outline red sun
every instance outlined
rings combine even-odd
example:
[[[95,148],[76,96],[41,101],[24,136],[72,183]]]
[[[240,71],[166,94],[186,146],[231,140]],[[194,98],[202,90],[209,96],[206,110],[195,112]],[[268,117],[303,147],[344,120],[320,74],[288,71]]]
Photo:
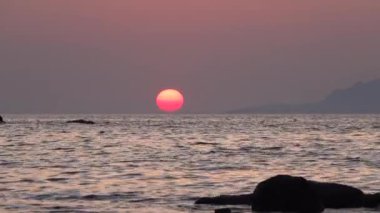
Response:
[[[184,98],[182,94],[177,90],[173,89],[164,89],[166,90],[162,90],[157,96],[156,99],[156,103],[158,107],[161,111],[169,112],[173,112],[177,111],[181,109],[184,103]]]

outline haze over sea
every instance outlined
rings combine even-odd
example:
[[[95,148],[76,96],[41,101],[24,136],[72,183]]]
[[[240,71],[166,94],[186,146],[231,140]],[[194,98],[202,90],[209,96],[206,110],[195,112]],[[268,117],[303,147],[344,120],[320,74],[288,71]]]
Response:
[[[171,115],[151,115],[4,115],[7,123],[0,126],[0,212],[66,211],[87,212],[213,212],[214,206],[197,206],[193,204],[196,197],[224,194],[235,194],[252,192],[258,182],[277,174],[301,175],[307,178],[323,181],[332,181],[352,185],[366,192],[380,192],[380,115]],[[65,124],[67,120],[83,118],[95,121],[96,125]],[[380,210],[363,209],[327,210],[324,212],[372,212]],[[233,207],[241,212],[250,212],[250,207]]]

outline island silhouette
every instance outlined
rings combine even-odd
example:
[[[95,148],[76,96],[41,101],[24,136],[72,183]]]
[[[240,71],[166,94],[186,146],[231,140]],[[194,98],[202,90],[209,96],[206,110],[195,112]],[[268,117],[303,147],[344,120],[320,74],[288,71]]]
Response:
[[[348,88],[335,90],[322,100],[314,103],[296,104],[279,104],[267,105],[256,107],[251,107],[235,110],[229,113],[302,113],[336,113],[340,114],[361,113],[376,113],[374,114],[380,113],[380,79],[376,79],[365,83],[360,82]]]

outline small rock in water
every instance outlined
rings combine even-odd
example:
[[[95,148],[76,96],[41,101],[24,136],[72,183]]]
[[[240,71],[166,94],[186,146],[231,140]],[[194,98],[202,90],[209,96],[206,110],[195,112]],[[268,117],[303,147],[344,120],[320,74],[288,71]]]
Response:
[[[215,213],[231,213],[231,209],[227,208],[223,208],[221,209],[217,209],[216,208]]]
[[[66,122],[66,123],[70,123],[85,124],[90,124],[91,125],[96,123],[94,122],[89,120],[79,119],[77,120],[71,120]]]
[[[5,123],[2,116],[0,116],[0,123]]]

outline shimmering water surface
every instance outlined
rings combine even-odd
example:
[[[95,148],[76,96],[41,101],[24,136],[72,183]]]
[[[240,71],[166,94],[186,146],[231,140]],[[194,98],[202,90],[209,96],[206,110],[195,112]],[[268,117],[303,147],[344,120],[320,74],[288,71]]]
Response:
[[[301,175],[316,180],[340,182],[358,187],[367,192],[380,192],[380,115],[5,115],[8,123],[0,126],[0,212],[29,212],[34,211],[85,212],[211,212],[216,207],[193,205],[194,200],[200,196],[246,193],[252,192],[258,182],[277,174]],[[96,125],[65,124],[66,120],[83,118],[96,121]],[[325,212],[361,212],[378,210],[357,209],[348,211],[335,211],[329,210]],[[235,207],[235,212],[250,212],[250,207]]]

